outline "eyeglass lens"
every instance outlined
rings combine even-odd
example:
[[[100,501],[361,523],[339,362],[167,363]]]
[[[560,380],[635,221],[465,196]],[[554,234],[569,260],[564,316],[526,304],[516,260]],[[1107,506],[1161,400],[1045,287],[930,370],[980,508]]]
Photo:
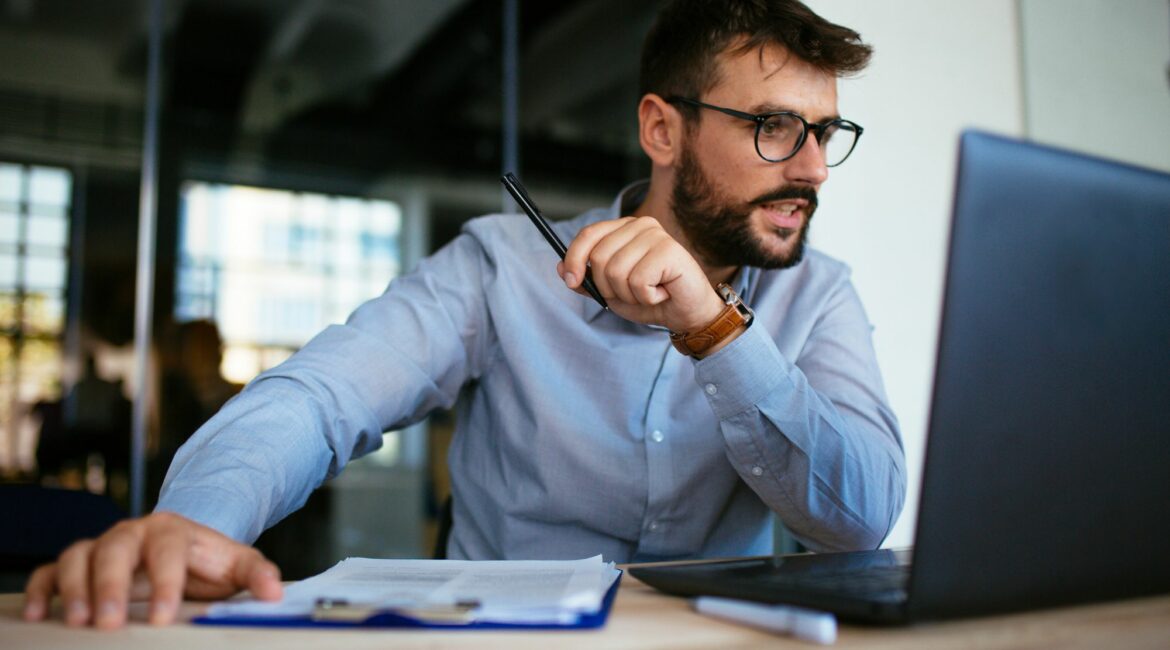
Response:
[[[760,155],[771,161],[779,161],[787,158],[794,154],[804,129],[804,124],[796,116],[788,114],[770,116],[757,130],[757,144]],[[832,123],[821,132],[818,141],[824,155],[826,166],[834,166],[840,164],[850,153],[853,148],[857,135],[855,130],[840,123]]]

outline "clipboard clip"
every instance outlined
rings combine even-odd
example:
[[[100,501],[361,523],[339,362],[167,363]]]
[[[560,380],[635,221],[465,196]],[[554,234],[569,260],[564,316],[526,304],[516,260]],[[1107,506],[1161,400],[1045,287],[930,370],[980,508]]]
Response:
[[[452,604],[432,604],[404,607],[383,607],[375,605],[352,603],[344,599],[318,598],[315,603],[311,619],[318,622],[362,623],[378,615],[391,614],[431,624],[471,624],[475,619],[475,612],[482,604],[477,600],[459,600]]]

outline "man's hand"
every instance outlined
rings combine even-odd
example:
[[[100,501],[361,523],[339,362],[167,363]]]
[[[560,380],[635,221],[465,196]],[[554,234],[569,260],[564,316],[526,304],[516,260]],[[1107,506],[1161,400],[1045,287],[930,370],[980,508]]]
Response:
[[[198,599],[223,599],[247,587],[255,597],[265,600],[278,600],[282,593],[279,570],[256,549],[236,542],[218,532],[173,513],[157,513],[121,522],[96,539],[79,541],[62,552],[57,562],[39,567],[30,577],[26,587],[25,621],[38,621],[46,618],[53,594],[61,595],[66,623],[71,626],[94,625],[100,628],[116,628],[125,624],[129,600],[150,600],[149,619],[152,625],[173,623],[182,597]]]
[[[652,217],[626,217],[621,219],[599,222],[583,228],[569,246],[564,261],[558,265],[558,272],[568,287],[580,292],[587,262],[591,268],[593,281],[614,312],[631,321],[662,326],[673,332],[689,333],[701,329],[716,319],[724,306],[705,273],[693,256]]]

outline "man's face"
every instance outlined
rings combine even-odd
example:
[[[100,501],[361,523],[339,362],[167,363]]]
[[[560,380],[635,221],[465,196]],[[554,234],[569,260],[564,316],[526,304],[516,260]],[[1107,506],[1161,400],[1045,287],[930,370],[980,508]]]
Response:
[[[769,268],[788,268],[802,259],[810,219],[817,206],[817,191],[829,174],[819,147],[811,133],[798,154],[780,164],[764,161],[754,150],[755,123],[701,108],[700,119],[687,132],[675,170],[672,206],[677,223],[702,263],[711,267],[748,265]],[[754,114],[783,110],[794,111],[811,123],[837,117],[836,78],[790,56],[781,47],[770,46],[733,56],[720,56],[721,82],[698,100]]]

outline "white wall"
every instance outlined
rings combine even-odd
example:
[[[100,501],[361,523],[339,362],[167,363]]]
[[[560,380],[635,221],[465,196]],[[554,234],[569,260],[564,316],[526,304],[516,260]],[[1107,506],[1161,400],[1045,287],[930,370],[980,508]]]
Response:
[[[811,235],[814,245],[853,266],[855,282],[875,326],[875,343],[890,399],[902,425],[910,475],[907,507],[885,545],[904,546],[913,543],[940,308],[958,135],[963,128],[976,127],[1007,135],[1019,136],[1161,168],[1170,168],[1170,97],[1166,77],[1170,56],[1170,4],[1165,0],[985,0],[970,2],[837,0],[810,0],[809,5],[824,17],[857,30],[877,50],[871,66],[861,77],[840,82],[840,112],[867,129],[851,160],[831,173]]]
[[[861,77],[839,83],[841,114],[866,128],[857,150],[845,164],[831,172],[811,234],[814,245],[853,266],[854,279],[875,329],[875,344],[892,405],[901,422],[910,475],[907,505],[886,545],[903,547],[913,542],[939,316],[958,134],[966,126],[1012,135],[1022,135],[1023,120],[1015,1],[989,0],[963,3],[928,0],[820,0],[809,3],[823,17],[855,29],[876,49],[872,64]]]
[[[1038,141],[1164,170],[1170,172],[1170,3],[1166,0],[1024,0],[1021,4],[1021,22],[1025,36],[1022,49],[1025,78],[1027,131]]]

